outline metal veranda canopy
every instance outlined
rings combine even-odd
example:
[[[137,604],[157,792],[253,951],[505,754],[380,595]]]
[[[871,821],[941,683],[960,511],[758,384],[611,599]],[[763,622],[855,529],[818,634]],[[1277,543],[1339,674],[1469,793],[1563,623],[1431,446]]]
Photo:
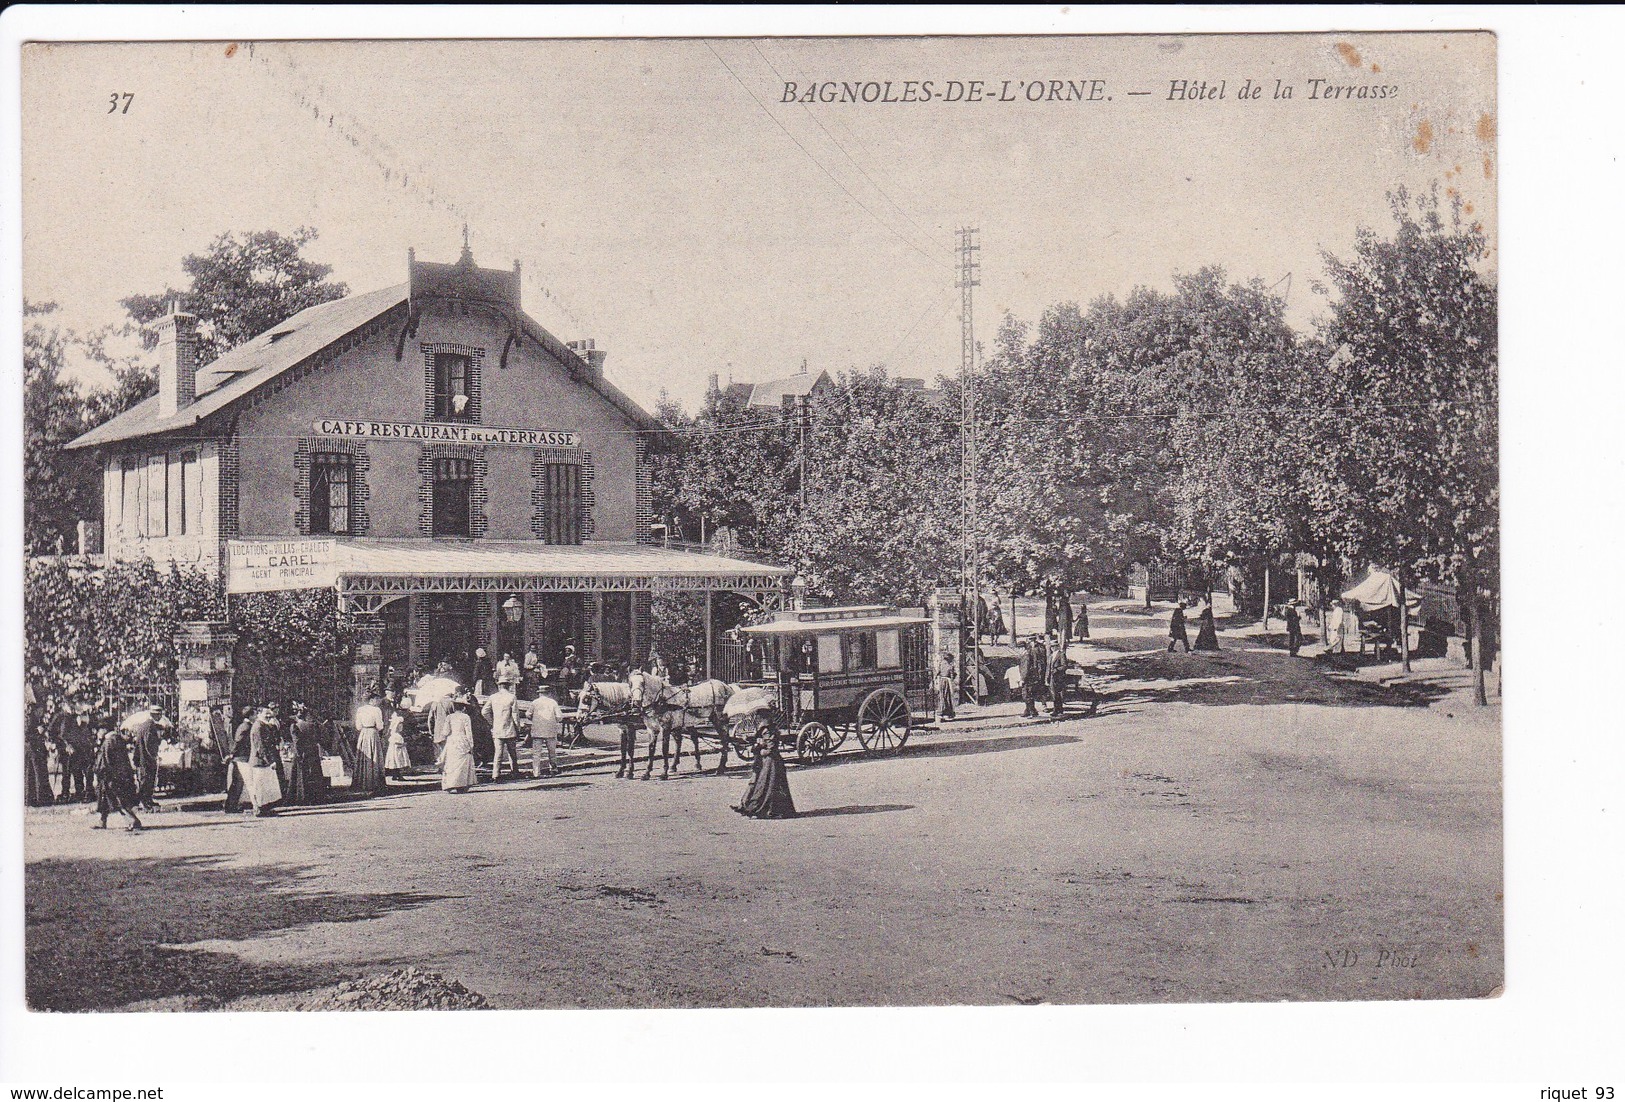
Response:
[[[578,545],[552,545],[531,541],[422,539],[347,539],[338,541],[337,588],[342,605],[351,612],[376,612],[391,601],[406,595],[445,593],[519,594],[653,591],[735,592],[770,598],[781,593],[793,570],[737,559],[636,544],[593,543]]]

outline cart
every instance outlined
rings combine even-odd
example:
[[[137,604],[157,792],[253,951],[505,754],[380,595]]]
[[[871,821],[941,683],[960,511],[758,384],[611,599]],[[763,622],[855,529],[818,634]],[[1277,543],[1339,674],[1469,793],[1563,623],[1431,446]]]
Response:
[[[766,728],[784,750],[793,751],[802,764],[820,763],[854,735],[867,753],[893,752],[907,743],[916,716],[930,713],[929,622],[923,614],[880,605],[782,610],[766,623],[742,628],[756,677],[741,679],[742,691],[766,690],[746,699],[761,706],[751,708],[736,725],[733,742],[743,746]]]

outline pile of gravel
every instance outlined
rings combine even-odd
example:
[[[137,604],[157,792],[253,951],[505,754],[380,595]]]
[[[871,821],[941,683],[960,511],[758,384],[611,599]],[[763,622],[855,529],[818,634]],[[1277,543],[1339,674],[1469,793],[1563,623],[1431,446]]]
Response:
[[[343,982],[303,1003],[301,1010],[336,1011],[457,1010],[490,1009],[486,998],[455,981],[449,981],[440,973],[415,967],[406,967],[373,976]]]

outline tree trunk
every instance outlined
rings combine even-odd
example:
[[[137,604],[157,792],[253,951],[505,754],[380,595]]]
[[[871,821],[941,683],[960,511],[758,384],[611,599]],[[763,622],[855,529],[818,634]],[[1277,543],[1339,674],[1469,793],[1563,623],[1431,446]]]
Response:
[[[1269,630],[1270,610],[1270,565],[1267,560],[1264,565],[1263,578],[1263,599],[1262,624],[1265,632]]]
[[[1409,625],[1408,602],[1406,596],[1406,588],[1403,575],[1398,575],[1399,601],[1398,617],[1400,638],[1400,651],[1403,672],[1411,672],[1412,668],[1409,644]]]
[[[1318,592],[1317,599],[1320,623],[1321,640],[1323,647],[1329,647],[1328,604],[1328,579],[1322,571],[1317,573]]]
[[[1484,637],[1481,608],[1477,591],[1475,586],[1469,597],[1469,617],[1470,631],[1473,637],[1471,654],[1474,686],[1473,694],[1475,704],[1479,706],[1487,706],[1487,699],[1485,681],[1485,659],[1483,641]]]

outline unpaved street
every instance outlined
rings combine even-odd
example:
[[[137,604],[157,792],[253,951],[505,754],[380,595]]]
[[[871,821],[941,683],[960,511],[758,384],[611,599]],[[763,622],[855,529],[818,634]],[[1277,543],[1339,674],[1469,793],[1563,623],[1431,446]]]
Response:
[[[790,770],[799,820],[757,823],[733,814],[745,776],[622,782],[600,764],[549,782],[513,781],[458,797],[425,790],[250,820],[204,810],[158,813],[143,836],[89,830],[90,819],[62,808],[28,812],[28,985],[33,1006],[58,1009],[277,1007],[338,980],[411,963],[440,971],[501,1007],[888,1004],[1461,997],[1488,995],[1502,979],[1499,709],[1473,710],[1448,672],[1388,688],[1232,635],[1219,656],[1162,655],[1157,620],[1093,609],[1106,704],[1098,717],[1015,728],[924,731],[898,756],[873,760],[844,752],[822,767]]]

